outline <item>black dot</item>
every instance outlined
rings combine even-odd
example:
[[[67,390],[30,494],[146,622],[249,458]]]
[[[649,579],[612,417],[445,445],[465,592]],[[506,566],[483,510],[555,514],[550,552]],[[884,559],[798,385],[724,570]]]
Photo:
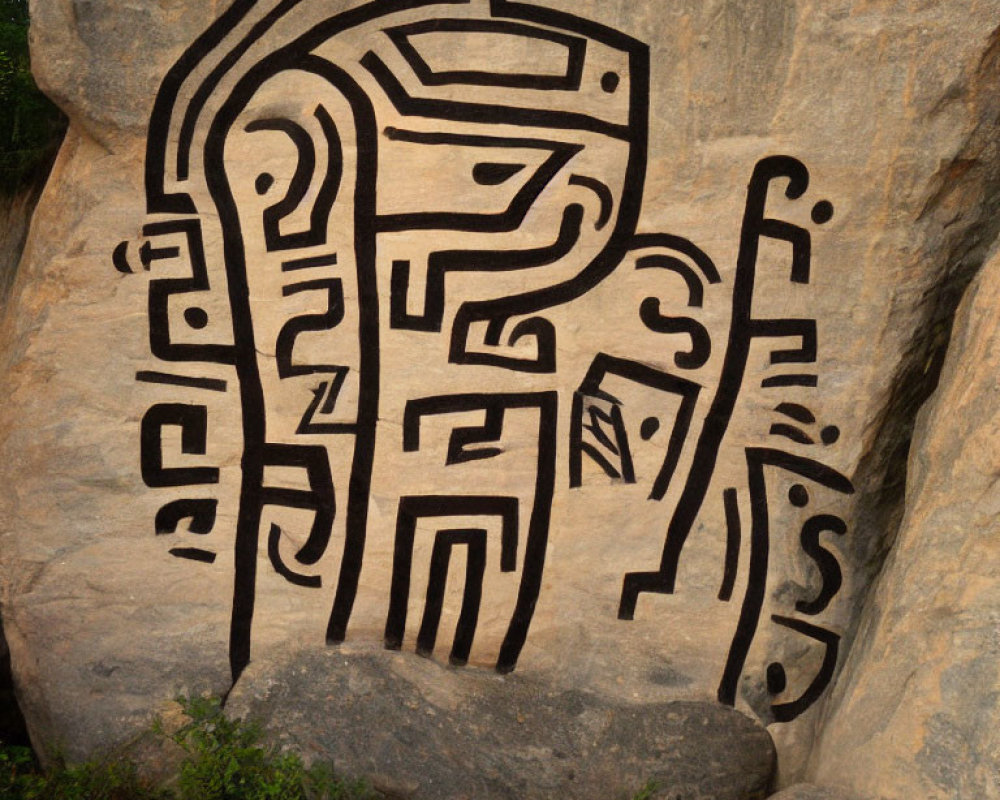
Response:
[[[794,484],[789,491],[789,501],[795,506],[801,508],[806,506],[809,501],[809,495],[805,487],[800,484]]]
[[[824,200],[816,203],[813,207],[811,214],[813,222],[819,225],[825,224],[833,218],[834,212],[834,206],[828,201]]]
[[[258,195],[265,195],[274,183],[274,178],[268,173],[263,173],[256,178],[255,188]]]
[[[767,684],[768,692],[773,695],[777,695],[783,692],[787,686],[787,677],[784,669],[782,665],[776,662],[770,664],[767,669]]]
[[[192,307],[185,310],[184,315],[185,320],[190,327],[198,330],[203,329],[207,326],[209,320],[208,315],[203,309],[196,307]]]
[[[836,426],[827,426],[821,432],[821,439],[825,445],[831,445],[837,442],[840,437],[840,429]]]
[[[620,83],[620,76],[614,72],[606,72],[601,79],[601,84],[602,88],[605,92],[610,94],[616,91]]]
[[[642,439],[646,441],[650,440],[658,431],[660,428],[660,421],[655,417],[648,417],[642,422],[640,432]]]

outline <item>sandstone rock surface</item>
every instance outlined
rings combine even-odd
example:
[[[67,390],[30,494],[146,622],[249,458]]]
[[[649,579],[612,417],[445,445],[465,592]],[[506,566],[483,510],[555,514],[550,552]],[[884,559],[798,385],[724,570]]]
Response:
[[[34,2],[33,54],[40,83],[72,119],[0,329],[0,372],[8,392],[0,416],[0,599],[27,716],[37,745],[83,756],[143,725],[158,705],[182,691],[224,693],[295,737],[314,729],[317,751],[366,771],[361,743],[375,727],[393,780],[409,786],[421,763],[393,733],[457,754],[454,732],[483,731],[460,757],[487,782],[475,789],[504,797],[499,765],[521,756],[535,775],[549,752],[594,753],[593,791],[614,791],[671,767],[691,792],[714,792],[734,751],[749,765],[737,792],[758,792],[771,765],[758,723],[776,740],[780,782],[800,780],[847,652],[893,613],[882,605],[860,616],[901,514],[900,475],[914,413],[931,388],[957,300],[997,235],[995,28],[1000,0],[647,3],[633,0],[512,2],[107,2]],[[642,734],[680,708],[678,744]],[[619,756],[606,755],[627,728],[634,733]],[[511,711],[539,697],[528,724]],[[606,722],[582,728],[578,717],[607,712]],[[832,730],[853,724],[838,704]],[[411,722],[445,716],[448,730]],[[687,738],[694,720],[704,721],[705,738]],[[392,712],[396,692],[417,706]],[[571,786],[568,767],[547,789]]]
[[[994,255],[968,292],[958,314],[950,352],[937,393],[921,413],[909,465],[907,514],[853,651],[814,758],[818,779],[833,779],[881,798],[995,798],[1000,796],[1000,542],[996,491],[1000,420],[1000,331],[996,311],[1000,302],[1000,256]]]

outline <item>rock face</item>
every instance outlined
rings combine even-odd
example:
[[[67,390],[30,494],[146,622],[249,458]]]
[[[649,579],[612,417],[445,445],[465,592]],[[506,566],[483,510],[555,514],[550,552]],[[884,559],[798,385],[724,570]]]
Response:
[[[844,782],[883,798],[1000,798],[1000,661],[1000,543],[994,487],[998,466],[1000,328],[995,310],[1000,302],[1000,256],[993,256],[971,289],[958,314],[953,344],[938,393],[920,415],[910,463],[907,515],[850,659],[815,757],[817,777]]]
[[[482,672],[441,671],[431,662],[419,659],[384,659],[377,653],[316,652],[267,669],[268,683],[256,681],[252,664],[228,704],[232,712],[261,719],[282,741],[311,758],[337,753],[337,766],[349,773],[370,775],[376,787],[395,797],[546,799],[561,795],[588,800],[631,796],[650,779],[661,789],[663,798],[681,797],[696,800],[745,800],[767,796],[774,768],[774,746],[766,730],[743,715],[722,705],[679,701],[644,705],[614,701],[582,690],[558,690],[529,678],[513,682]],[[329,715],[331,699],[335,698],[337,714]]]
[[[179,691],[215,690],[322,754],[425,796],[553,796],[584,775],[595,798],[667,773],[692,797],[753,797],[765,791],[773,764],[761,724],[776,740],[782,783],[803,777],[830,692],[853,642],[890,618],[865,605],[899,523],[900,472],[915,411],[932,388],[956,302],[997,233],[990,207],[1000,185],[992,43],[1000,2],[647,3],[286,0],[136,4],[62,0],[34,4],[33,50],[39,81],[73,120],[0,333],[7,401],[0,417],[0,539],[4,609],[15,667],[35,743],[82,756],[142,725],[153,708]],[[851,719],[839,698],[823,743]],[[440,770],[416,781],[429,752],[441,752]],[[523,767],[526,785],[503,780]]]

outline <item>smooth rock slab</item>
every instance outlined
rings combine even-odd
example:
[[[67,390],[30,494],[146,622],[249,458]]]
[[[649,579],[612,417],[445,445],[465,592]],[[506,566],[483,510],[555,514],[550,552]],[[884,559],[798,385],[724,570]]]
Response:
[[[375,785],[395,796],[421,800],[571,798],[601,800],[631,795],[652,778],[660,788],[657,797],[690,800],[748,800],[765,797],[775,764],[774,746],[766,729],[738,712],[706,701],[627,705],[584,691],[552,691],[528,677],[462,672],[407,654],[330,652],[302,657],[282,667],[256,670],[253,664],[229,700],[229,713],[262,719],[266,727],[309,758],[331,759],[341,773],[374,775]]]

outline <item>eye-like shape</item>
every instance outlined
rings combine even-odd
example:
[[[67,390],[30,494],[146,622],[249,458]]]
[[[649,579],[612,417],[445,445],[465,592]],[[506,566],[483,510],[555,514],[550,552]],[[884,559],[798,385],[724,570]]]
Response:
[[[277,131],[286,134],[295,146],[298,153],[296,169],[284,197],[264,211],[264,225],[268,251],[293,249],[324,243],[330,212],[337,198],[343,174],[343,157],[342,146],[335,123],[324,106],[320,105],[315,110],[314,115],[322,130],[321,144],[325,143],[327,151],[327,166],[324,175],[317,175],[317,153],[312,134],[300,124],[290,119],[263,119],[252,122],[244,129],[250,133],[261,131]],[[307,198],[310,187],[317,185],[314,202],[309,212],[309,228],[283,235],[278,225],[294,213]],[[256,178],[255,189],[259,195],[265,196],[276,181],[270,173],[263,173]]]
[[[472,173],[474,181],[481,185],[494,186],[501,185],[526,168],[525,164],[511,164],[484,162],[475,165]]]

